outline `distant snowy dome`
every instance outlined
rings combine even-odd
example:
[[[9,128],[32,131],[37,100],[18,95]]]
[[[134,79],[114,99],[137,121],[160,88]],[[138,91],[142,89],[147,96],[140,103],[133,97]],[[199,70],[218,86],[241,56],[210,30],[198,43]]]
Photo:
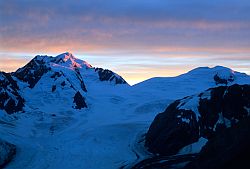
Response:
[[[226,67],[220,66],[216,66],[211,68],[207,67],[200,67],[192,70],[187,73],[188,74],[194,76],[207,76],[211,75],[216,83],[217,84],[227,84],[234,81],[236,77],[236,72],[235,72],[231,69]]]
[[[209,67],[199,67],[192,70],[187,73],[190,74],[206,73],[211,72],[216,74],[217,73],[224,74],[228,74],[234,72],[234,71],[229,68],[221,66],[216,66],[211,68]]]

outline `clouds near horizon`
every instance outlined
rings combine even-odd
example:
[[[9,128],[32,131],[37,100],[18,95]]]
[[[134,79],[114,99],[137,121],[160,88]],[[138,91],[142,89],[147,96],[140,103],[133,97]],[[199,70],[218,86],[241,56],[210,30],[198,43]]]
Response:
[[[95,63],[101,57],[107,58],[117,57],[117,60],[125,60],[122,58],[137,58],[143,60],[146,56],[153,60],[160,60],[160,58],[167,58],[170,62],[183,65],[188,63],[187,60],[192,61],[194,66],[204,65],[203,61],[209,61],[207,65],[214,65],[215,60],[219,64],[231,65],[235,62],[239,67],[249,62],[250,54],[250,1],[246,0],[192,0],[188,1],[178,0],[88,0],[81,1],[77,0],[7,0],[0,0],[0,52],[7,53],[11,56],[11,53],[20,53],[28,55],[41,54],[57,54],[66,51],[70,51],[75,54],[89,56],[90,60]],[[184,57],[186,60],[179,60],[178,57]],[[6,62],[1,57],[0,62]],[[249,71],[246,66],[244,70]],[[114,68],[116,63],[112,63]],[[97,60],[93,59],[98,56]]]

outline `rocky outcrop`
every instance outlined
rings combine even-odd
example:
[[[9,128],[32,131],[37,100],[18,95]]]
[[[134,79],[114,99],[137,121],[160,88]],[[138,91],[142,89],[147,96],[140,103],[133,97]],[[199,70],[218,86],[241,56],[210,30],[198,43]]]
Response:
[[[232,75],[228,78],[224,78],[220,77],[217,73],[214,77],[214,81],[215,81],[217,86],[219,84],[223,84],[227,85],[229,83],[234,81],[234,76]]]
[[[74,98],[74,102],[72,103],[75,103],[75,107],[73,108],[78,109],[87,108],[87,105],[84,98],[79,91],[75,94]]]
[[[120,76],[109,70],[100,68],[95,68],[95,71],[98,72],[99,78],[102,81],[114,81],[116,85],[117,84],[127,84],[127,82]]]
[[[8,73],[0,72],[0,109],[4,110],[9,114],[11,114],[15,112],[22,111],[24,106],[24,99],[20,96],[19,92],[19,88],[16,81],[13,78],[10,73]]]
[[[185,146],[195,142],[201,137],[209,139],[213,138],[216,132],[235,125],[243,119],[247,118],[250,114],[250,85],[233,85],[231,86],[221,86],[216,88],[212,88],[198,95],[190,96],[174,102],[162,113],[158,114],[151,125],[146,135],[146,146],[151,152],[166,155],[176,154],[179,150]]]
[[[216,132],[216,134],[213,138],[209,140],[202,150],[197,158],[185,167],[185,169],[241,169],[245,169],[249,168],[250,152],[250,118],[248,117],[242,120],[236,125],[226,129]]]
[[[81,87],[81,89],[85,92],[87,92],[87,90],[83,80],[83,78],[81,74],[79,69],[75,69],[76,75],[80,83]],[[62,83],[62,85],[63,85],[63,84]]]
[[[5,166],[12,160],[16,153],[16,146],[0,139],[0,168],[3,168]]]
[[[12,74],[15,76],[20,80],[28,83],[30,88],[33,88],[36,84],[41,78],[42,76],[50,70],[51,70],[51,68],[47,66],[45,60],[48,59],[46,56],[36,56],[35,58],[30,61],[27,65],[22,68],[18,69],[15,73]]]

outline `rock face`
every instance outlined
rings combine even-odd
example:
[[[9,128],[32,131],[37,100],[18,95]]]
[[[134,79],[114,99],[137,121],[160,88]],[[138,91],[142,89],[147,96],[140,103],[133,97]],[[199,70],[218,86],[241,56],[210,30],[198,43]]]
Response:
[[[234,81],[236,77],[235,76],[235,72],[231,70],[224,69],[218,72],[214,75],[214,80],[217,86],[219,84],[224,84],[226,85],[233,82]]]
[[[229,83],[234,81],[234,76],[232,75],[228,78],[221,78],[217,73],[214,77],[214,82],[215,80],[216,85],[221,84],[226,84],[227,85]]]
[[[213,138],[216,132],[235,125],[243,119],[247,118],[250,114],[250,85],[236,85],[238,84],[230,86],[221,86],[216,88],[212,88],[198,95],[190,96],[174,102],[162,113],[158,114],[151,125],[147,134],[146,135],[146,146],[151,152],[166,155],[176,154],[179,150],[185,146],[195,142],[201,137],[209,139]]]
[[[52,69],[46,65],[46,61],[44,61],[48,58],[44,56],[45,57],[39,56],[37,56],[33,59],[26,65],[22,68],[18,69],[13,75],[22,81],[26,82],[28,83],[30,88],[33,88],[36,84],[41,78],[42,76],[50,70]]]
[[[116,85],[117,84],[127,84],[127,82],[120,76],[109,70],[100,68],[96,68],[95,71],[98,72],[99,78],[102,81],[114,81]]]
[[[0,72],[0,109],[4,110],[9,114],[11,114],[18,111],[22,111],[24,106],[24,100],[19,93],[19,88],[16,81],[13,78],[9,73]]]
[[[85,102],[85,99],[84,98],[79,91],[75,94],[74,98],[75,108],[78,109],[86,108],[87,106]]]
[[[2,168],[11,161],[14,156],[15,156],[16,152],[16,146],[7,142],[4,141],[0,139],[0,168]]]
[[[250,118],[248,117],[242,120],[236,125],[232,127],[223,130],[216,133],[215,137],[209,140],[202,150],[197,158],[185,167],[185,169],[236,169],[240,168],[241,169],[245,169],[249,168],[250,152]]]

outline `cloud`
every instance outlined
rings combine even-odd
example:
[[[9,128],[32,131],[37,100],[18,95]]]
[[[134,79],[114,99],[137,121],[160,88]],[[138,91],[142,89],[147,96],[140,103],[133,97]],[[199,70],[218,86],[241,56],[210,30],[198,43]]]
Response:
[[[150,71],[154,76],[158,73],[166,76],[170,66],[173,73],[176,72],[180,73],[179,69],[187,64],[191,67],[203,65],[225,64],[231,66],[235,63],[242,66],[243,62],[249,62],[250,50],[250,0],[206,0],[202,1],[198,0],[190,0],[188,1],[178,0],[107,0],[103,1],[99,0],[25,0],[0,0],[0,52],[5,52],[9,59],[14,61],[7,60],[1,54],[0,59],[0,68],[6,70],[13,70],[28,60],[19,61],[12,53],[19,53],[19,56],[23,55],[50,54],[55,55],[67,51],[84,56],[92,62],[103,67],[107,66],[120,72],[124,72],[121,68],[123,63],[127,63],[138,76],[130,72],[130,76],[139,78],[139,72]],[[245,65],[244,71],[248,70],[247,65]],[[4,63],[11,63],[7,67]],[[177,68],[172,68],[173,64]]]
[[[140,0],[136,1],[130,0],[125,1],[119,0],[109,0],[105,1],[93,0],[78,1],[56,0],[52,1],[44,0],[39,1],[31,0],[0,0],[1,7],[0,14],[0,50],[5,51],[16,51],[20,50],[31,51],[47,51],[49,52],[65,50],[75,51],[98,50],[114,50],[127,48],[129,50],[136,48],[139,50],[144,48],[146,49],[157,46],[179,47],[184,48],[196,46],[198,48],[222,46],[228,48],[248,47],[250,43],[249,37],[250,23],[250,11],[248,9],[250,2],[244,0],[238,1],[228,0],[230,1],[221,0],[219,4],[217,1],[201,1],[193,0],[186,2],[178,0],[174,1],[166,0],[148,0],[144,1]]]

